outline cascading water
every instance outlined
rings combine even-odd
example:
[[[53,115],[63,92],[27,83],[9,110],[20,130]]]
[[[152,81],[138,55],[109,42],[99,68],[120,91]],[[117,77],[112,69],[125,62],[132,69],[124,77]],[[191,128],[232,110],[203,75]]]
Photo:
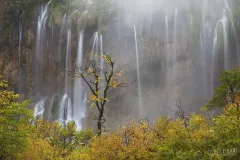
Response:
[[[37,118],[42,118],[44,113],[44,109],[46,98],[44,98],[40,100],[36,105],[34,109],[34,117]]]
[[[174,23],[173,40],[174,45],[173,52],[171,58],[173,62],[172,65],[173,65],[172,68],[172,73],[171,82],[170,80],[172,87],[171,96],[172,98],[169,108],[175,107],[175,102],[177,99],[176,83],[177,75],[177,70],[176,61],[177,63],[176,58],[178,53],[177,49],[178,49],[177,30],[178,11],[177,7],[175,10],[174,19]]]
[[[208,96],[208,90],[207,86],[208,82],[207,73],[206,60],[207,62],[206,56],[207,58],[206,51],[206,16],[205,18],[206,11],[206,7],[207,3],[206,2],[208,1],[204,0],[203,2],[202,11],[202,20],[201,24],[200,41],[201,57],[202,62],[203,60],[202,68],[203,72],[202,70],[204,77],[203,81],[204,87],[204,94],[206,99]]]
[[[69,86],[70,88],[69,84],[68,79],[69,81],[69,77],[68,75],[70,74],[68,74],[71,70],[72,69],[71,66],[72,65],[71,62],[71,38],[72,40],[71,36],[72,38],[71,33],[71,29],[68,29],[67,40],[66,56],[66,60],[65,75],[65,94],[70,94]]]
[[[171,73],[170,64],[171,58],[168,47],[169,41],[169,22],[168,13],[166,10],[165,17],[165,33],[166,31],[165,36],[165,45],[166,61],[166,66],[167,64],[166,71],[166,93],[167,91],[166,96],[168,105],[170,105],[172,101],[171,96],[169,96],[171,93],[171,78],[172,80]]]
[[[100,42],[99,46],[100,44],[100,67],[102,71],[101,73],[100,71],[100,77],[104,77],[103,73],[104,71],[104,65],[103,50],[103,37],[104,36],[100,35],[99,44]],[[101,94],[102,98],[104,93],[103,92],[104,87],[103,89],[104,85],[104,82],[102,81],[101,80],[99,85],[100,87]]]
[[[71,44],[72,36],[71,29],[68,29],[67,38],[66,58],[65,75],[65,87],[64,94],[61,100],[59,110],[58,109],[59,114],[58,121],[64,124],[67,122],[72,120],[73,119],[72,114],[72,110],[71,99],[69,95],[71,94],[71,91],[69,81],[69,75],[68,77],[70,70],[71,72],[72,67],[71,66]]]
[[[94,38],[92,47],[91,56],[91,60],[96,60],[96,55],[94,54],[98,52],[98,41],[99,43],[98,36],[98,32],[95,32],[95,33],[93,37]]]
[[[225,3],[226,8],[230,14],[230,20],[234,35],[235,40],[237,45],[236,46],[237,50],[235,51],[239,52],[238,48],[239,50],[238,46],[239,44],[236,31],[235,25],[233,19],[233,13],[228,4],[226,0],[224,0],[224,5]]]
[[[62,56],[63,52],[62,54],[63,49],[63,45],[64,43],[63,42],[65,37],[64,36],[67,30],[67,14],[65,14],[62,19],[60,31],[60,35],[59,44],[58,50],[59,56],[58,54],[59,57],[57,58],[61,60]]]
[[[228,39],[227,28],[228,22],[226,14],[226,10],[224,8],[223,13],[223,17],[218,21],[214,30],[213,47],[213,57],[212,70],[212,74],[211,78],[214,85],[215,81],[214,83],[214,74],[216,71],[216,59],[218,56],[217,52],[218,46],[218,38],[219,38],[218,34],[219,24],[222,24],[223,39],[224,47],[224,69],[229,69],[229,63],[228,46]],[[214,87],[213,85],[213,89],[214,91]]]
[[[46,39],[45,40],[46,32],[46,21],[48,17],[48,9],[50,2],[44,7],[42,5],[41,9],[41,13],[39,17],[38,18],[37,34],[36,51],[36,82],[36,91],[38,95],[41,94],[40,88],[42,76],[41,69],[41,64],[43,60],[43,56],[44,52],[45,43],[44,43]]]
[[[81,77],[77,79],[75,79],[74,84],[74,104],[73,102],[74,108],[73,119],[76,123],[78,129],[82,129],[83,126],[82,121],[84,117],[85,119],[86,109],[86,105],[82,102],[84,102],[84,88]],[[77,53],[76,65],[79,69],[80,68],[83,66],[83,42],[84,30],[82,30],[81,32],[80,30],[79,37]]]
[[[21,69],[22,65],[21,67],[21,51],[22,47],[21,49],[22,42],[23,28],[23,23],[22,18],[20,18],[19,23],[19,42],[18,46],[19,52],[19,89],[18,93],[21,93],[21,84],[22,86],[21,79],[21,71],[22,73]]]
[[[101,55],[100,62],[100,66],[103,71],[104,62],[103,57],[102,59],[103,53],[103,37],[104,36],[100,35],[100,57]]]
[[[238,56],[233,60],[232,55],[236,55],[234,47],[238,47],[237,35],[238,33],[237,22],[232,8],[228,5],[228,1],[224,0],[216,4],[207,0],[201,2],[186,3],[182,1],[171,3],[165,0],[158,3],[156,0],[138,0],[142,3],[122,1],[124,8],[119,7],[118,24],[113,20],[106,27],[106,32],[102,33],[98,32],[102,28],[84,26],[84,39],[82,30],[78,35],[75,25],[74,18],[78,15],[78,10],[74,11],[69,18],[64,12],[62,19],[58,46],[47,46],[46,31],[49,33],[54,32],[53,36],[57,36],[58,28],[52,28],[47,26],[48,13],[47,9],[49,4],[42,7],[38,20],[35,61],[36,88],[34,89],[38,102],[36,106],[35,115],[40,117],[44,111],[44,107],[47,111],[51,110],[57,113],[52,113],[53,120],[58,120],[65,124],[67,122],[71,120],[75,120],[79,130],[83,128],[82,119],[87,116],[87,88],[80,79],[75,79],[74,82],[68,77],[68,71],[73,71],[74,60],[79,67],[85,64],[89,64],[88,60],[96,60],[102,70],[105,67],[102,58],[99,57],[103,55],[103,37],[104,39],[104,51],[112,54],[113,58],[117,60],[117,69],[126,71],[129,81],[137,79],[136,83],[137,87],[129,87],[129,93],[117,93],[113,92],[114,97],[109,103],[115,107],[128,106],[126,107],[139,106],[134,108],[130,108],[131,112],[140,111],[140,116],[147,115],[150,117],[159,116],[159,112],[164,108],[174,108],[177,99],[181,99],[189,112],[199,111],[199,107],[204,105],[206,101],[213,93],[212,89],[218,84],[215,80],[219,79],[219,71],[223,69],[229,69],[236,64],[231,62],[239,61]],[[58,64],[65,64],[65,72],[57,75],[57,79],[63,79],[65,87],[58,87],[44,91],[47,79],[42,72],[49,70],[43,60],[51,56],[53,57],[54,51],[58,51],[58,56],[56,60]],[[90,10],[83,13],[86,17],[91,15]],[[164,110],[164,114],[171,115],[170,110]],[[49,98],[43,103],[44,97]],[[53,64],[51,69],[57,67]],[[201,86],[197,91],[196,86]],[[137,36],[137,30],[141,33]],[[216,8],[216,12],[211,12]],[[71,22],[70,27],[67,22]],[[235,38],[235,42],[230,41]],[[91,40],[91,45],[87,44]],[[140,53],[143,58],[139,58]],[[136,64],[131,63],[136,60]],[[131,100],[135,98],[137,102]],[[89,7],[93,4],[88,3]],[[115,110],[109,107],[109,110]],[[114,111],[113,117],[116,116]],[[48,38],[52,37],[47,35]]]
[[[140,116],[144,116],[143,113],[144,115],[143,111],[144,113],[143,109],[142,96],[141,84],[140,73],[139,58],[138,45],[137,36],[136,27],[134,24],[134,34],[135,44],[136,62],[137,72],[137,76],[138,80],[137,78],[138,90],[138,94],[139,104],[139,108]]]
[[[65,124],[68,110],[65,110],[69,108],[67,107],[68,108],[64,107],[68,105],[68,95],[66,94],[64,94],[60,103],[59,112],[58,110],[59,114],[59,118],[58,121],[63,124]]]
[[[46,118],[48,119],[52,119],[53,117],[52,118],[53,114],[52,116],[52,110],[56,96],[56,94],[54,94],[51,99],[50,105],[48,109],[48,112],[46,114]]]
[[[42,81],[43,75],[41,67],[42,67],[43,62],[44,50],[46,37],[46,24],[48,16],[48,9],[50,2],[44,7],[43,5],[41,8],[41,12],[39,16],[38,15],[37,31],[36,46],[35,63],[35,67],[36,85],[36,92],[37,98],[43,99],[39,101],[35,107],[35,116],[42,118],[41,116],[43,115],[44,111],[44,103],[46,99],[44,98],[42,98],[42,90],[40,89],[42,85],[41,83]]]

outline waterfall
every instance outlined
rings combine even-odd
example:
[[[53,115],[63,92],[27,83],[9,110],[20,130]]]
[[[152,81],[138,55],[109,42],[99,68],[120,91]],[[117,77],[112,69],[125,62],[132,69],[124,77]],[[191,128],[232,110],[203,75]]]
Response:
[[[223,15],[222,20],[221,20],[223,27],[224,44],[224,68],[226,69],[230,69],[229,66],[230,68],[229,61],[229,57],[228,53],[229,49],[228,46],[229,48],[228,39],[228,31],[227,24],[228,26],[228,21],[226,13],[226,11],[224,8]]]
[[[102,57],[103,55],[103,37],[104,36],[100,35],[100,57],[101,55],[100,60],[100,68],[103,70],[104,61]]]
[[[214,30],[214,36],[213,55],[215,59],[217,48],[218,32],[218,28],[220,23],[221,23],[223,28],[222,32],[223,30],[224,46],[224,68],[227,69],[228,67],[228,41],[227,26],[227,21],[226,10],[224,10],[223,13],[223,17],[218,21]]]
[[[60,123],[65,124],[66,120],[66,116],[67,118],[66,113],[68,111],[64,110],[67,108],[65,106],[69,105],[68,104],[68,95],[66,94],[64,94],[61,100],[59,109],[58,110],[59,115],[58,120]]]
[[[171,90],[172,95],[168,95],[172,97],[171,99],[172,99],[170,103],[170,108],[175,107],[175,101],[177,98],[176,84],[177,74],[176,69],[177,71],[177,65],[176,67],[177,61],[177,53],[178,55],[177,51],[178,47],[177,34],[177,22],[178,14],[178,10],[176,7],[174,17],[174,23],[173,40],[174,45],[173,54],[172,52],[173,56],[171,58],[173,62],[172,71],[172,75],[171,79],[172,78],[171,82],[172,88],[172,92]]]
[[[50,3],[48,3],[44,8],[42,5],[41,10],[41,12],[38,18],[37,29],[36,47],[36,55],[35,59],[36,63],[35,63],[36,85],[36,91],[38,96],[40,96],[42,94],[40,89],[43,76],[42,74],[41,67],[43,61],[44,47],[46,46],[44,46],[46,39],[45,40],[46,36],[45,38],[46,32],[46,21],[48,17],[48,8]]]
[[[170,72],[171,74],[170,64],[171,58],[170,53],[168,48],[169,40],[169,24],[168,13],[166,10],[165,17],[165,45],[166,61],[166,93],[167,91],[166,95],[168,107],[170,105],[172,100],[171,99],[170,97],[171,93],[171,80],[172,80],[171,76]]]
[[[208,73],[207,60],[207,54],[206,56],[207,49],[207,45],[206,40],[207,42],[206,33],[207,26],[206,21],[206,13],[207,1],[205,0],[203,1],[202,12],[202,20],[201,24],[200,39],[201,58],[202,62],[203,62],[201,67],[202,67],[203,80],[204,90],[204,99],[207,99],[209,96],[208,82],[208,78],[207,71]]]
[[[19,88],[18,92],[20,95],[21,91],[21,84],[22,86],[21,81],[21,75],[22,77],[21,72],[22,72],[21,69],[22,71],[21,60],[21,51],[22,47],[21,49],[22,42],[23,28],[23,23],[22,18],[20,18],[19,23],[19,41],[18,45],[19,55],[19,65],[18,63],[19,67]]]
[[[229,65],[228,44],[228,37],[227,28],[228,22],[226,14],[226,10],[224,8],[223,13],[223,17],[218,21],[214,30],[213,47],[213,56],[212,73],[212,81],[214,85],[214,74],[216,72],[215,67],[217,62],[216,58],[218,57],[217,50],[218,52],[218,30],[219,24],[222,24],[223,30],[223,35],[224,51],[224,69],[229,69],[230,65]],[[213,87],[213,92],[214,90],[214,86]]]
[[[93,36],[94,39],[93,42],[91,54],[91,60],[96,60],[96,55],[95,55],[98,51],[98,32],[95,32],[95,34]]]
[[[69,88],[69,84],[68,79],[69,81],[68,72],[71,71],[71,29],[68,30],[67,38],[67,42],[66,55],[66,65],[65,69],[66,67],[65,72],[65,94],[69,94],[70,92],[68,88]]]
[[[66,120],[66,124],[67,123],[73,120],[73,113],[72,102],[70,97],[68,97],[67,101],[67,105],[66,103],[67,107],[65,108],[66,114],[65,112],[66,116],[65,114],[66,118],[65,116]]]
[[[66,120],[67,122],[72,120],[72,116],[71,101],[70,95],[71,95],[70,85],[69,81],[68,72],[70,72],[72,68],[71,67],[71,39],[72,41],[71,29],[68,29],[67,38],[66,58],[65,75],[65,87],[64,94],[61,100],[58,112],[59,116],[57,117],[59,118],[58,121],[63,124],[66,124]]]
[[[59,26],[54,24],[50,28],[47,26],[49,14],[48,12],[49,4],[41,6],[37,17],[36,36],[36,51],[33,61],[33,69],[24,66],[22,49],[23,29],[20,23],[19,30],[19,92],[23,92],[24,78],[21,69],[33,70],[34,77],[33,81],[35,86],[32,97],[33,101],[40,101],[36,103],[35,112],[35,116],[52,117],[53,120],[57,120],[64,124],[72,120],[76,121],[78,129],[83,129],[83,120],[87,114],[87,107],[88,89],[84,81],[80,78],[75,80],[70,78],[69,71],[75,71],[74,65],[87,67],[93,59],[99,68],[103,69],[107,69],[107,65],[101,57],[105,51],[112,54],[117,60],[116,66],[116,70],[124,70],[126,73],[126,79],[130,81],[136,79],[135,88],[129,86],[129,92],[122,90],[109,91],[112,96],[110,104],[116,104],[116,107],[124,106],[121,110],[124,114],[130,110],[133,112],[139,112],[140,116],[147,115],[154,119],[159,112],[172,116],[171,111],[166,108],[174,109],[176,103],[176,99],[181,99],[185,110],[192,112],[198,111],[200,107],[206,104],[206,100],[212,96],[214,87],[218,86],[219,73],[220,69],[230,69],[240,59],[237,52],[239,53],[237,35],[238,31],[237,24],[238,24],[236,16],[233,12],[235,6],[227,5],[231,1],[223,0],[218,2],[206,0],[191,3],[180,1],[173,5],[166,0],[159,2],[153,0],[143,1],[139,4],[125,1],[118,5],[122,5],[118,9],[118,22],[113,21],[105,26],[106,32],[102,33],[96,24],[91,26],[86,25],[84,31],[78,32],[76,22],[79,16],[81,16],[77,10],[72,13],[71,16],[61,12],[62,17],[57,17],[56,22],[62,19]],[[78,20],[90,19],[91,15],[90,9],[83,13],[85,17]],[[104,84],[103,80],[100,80],[99,85],[102,97],[102,89]],[[29,31],[27,40],[32,38],[31,32]],[[31,60],[27,49],[26,58]],[[53,84],[52,80],[56,80],[56,86],[51,84]],[[51,41],[57,41],[51,46]],[[111,108],[108,113],[114,113]],[[134,109],[130,106],[139,106]],[[61,70],[61,65],[63,65],[64,70]],[[83,48],[87,52],[83,53]],[[111,115],[107,115],[111,119]],[[44,99],[47,99],[45,104]],[[195,89],[200,86],[198,90]]]
[[[46,99],[47,98],[43,98],[35,105],[34,112],[34,117],[37,118],[41,118],[39,119],[43,118],[44,108],[45,103]]]
[[[54,103],[55,97],[56,99],[56,95],[55,93],[52,97],[50,105],[48,110],[47,117],[48,119],[52,119],[53,118],[52,115],[52,110]]]
[[[42,98],[42,93],[43,94],[41,90],[42,87],[43,75],[41,67],[42,67],[44,55],[44,50],[46,38],[46,24],[48,16],[48,9],[50,2],[44,7],[45,6],[41,6],[41,12],[39,16],[38,17],[37,28],[36,45],[35,64],[34,63],[35,67],[36,84],[36,88],[37,98],[41,98],[41,99],[37,104],[35,107],[34,116],[35,117],[43,118],[42,117],[42,116],[44,112],[44,104],[46,99],[44,98]]]
[[[81,130],[83,126],[82,121],[84,117],[85,119],[86,106],[83,102],[84,98],[84,87],[82,81],[83,80],[79,77],[78,79],[75,79],[74,84],[74,101],[73,105],[74,109],[74,115],[73,119],[75,120],[77,127],[77,128]],[[77,55],[76,63],[77,67],[81,68],[83,65],[83,42],[84,30],[80,31],[79,36],[78,46]]]
[[[62,19],[60,30],[60,34],[59,45],[58,50],[59,54],[58,57],[59,55],[58,59],[61,59],[62,57],[63,52],[62,54],[63,47],[64,35],[66,34],[67,30],[67,15],[65,14]]]
[[[144,113],[143,112],[143,108],[142,97],[141,84],[140,73],[139,58],[138,46],[137,35],[136,31],[136,27],[134,24],[134,33],[135,45],[136,61],[137,73],[138,89],[139,106],[140,117],[141,115],[142,117]]]
[[[100,78],[101,76],[104,80],[103,76],[104,77],[103,73],[104,71],[104,66],[103,51],[103,37],[104,36],[100,35],[100,41],[99,39],[100,47],[100,68],[102,71],[100,73]],[[104,94],[103,96],[104,93],[103,91],[104,89],[104,81],[100,81],[99,85],[100,87],[100,93],[103,98]]]
[[[230,15],[229,17],[230,19],[231,24],[233,31],[236,44],[236,52],[239,53],[239,42],[237,36],[236,30],[233,19],[233,15],[232,11],[229,6],[226,0],[224,0],[224,4],[225,4],[227,10],[229,11]],[[238,63],[240,63],[239,61]]]

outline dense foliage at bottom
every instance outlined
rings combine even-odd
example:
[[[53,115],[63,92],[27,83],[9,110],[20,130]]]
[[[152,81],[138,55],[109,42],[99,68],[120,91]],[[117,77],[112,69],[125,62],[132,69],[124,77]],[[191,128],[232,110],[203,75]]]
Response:
[[[230,71],[224,71],[221,78],[221,83],[220,87],[216,89],[215,94],[205,107],[202,108],[202,114],[191,114],[187,116],[182,112],[177,112],[177,116],[172,118],[164,117],[160,117],[154,124],[150,124],[147,120],[143,120],[139,123],[131,122],[127,125],[119,128],[113,131],[109,131],[98,136],[94,133],[92,129],[86,129],[82,131],[77,131],[74,122],[70,122],[65,127],[56,122],[50,122],[43,120],[33,121],[31,111],[27,109],[28,102],[20,103],[16,101],[18,96],[11,92],[6,90],[7,86],[7,81],[0,81],[0,154],[0,159],[39,160],[140,160],[223,160],[236,160],[240,159],[240,120],[239,116],[240,90],[240,70],[236,68]],[[222,112],[216,116],[209,116],[209,110],[215,107],[221,107]]]

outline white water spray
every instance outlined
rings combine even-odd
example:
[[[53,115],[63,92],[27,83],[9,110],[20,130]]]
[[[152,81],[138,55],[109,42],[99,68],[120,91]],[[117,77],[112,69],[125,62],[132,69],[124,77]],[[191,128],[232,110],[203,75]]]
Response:
[[[142,96],[141,85],[140,72],[139,59],[138,44],[137,37],[136,28],[134,24],[134,33],[135,43],[136,59],[137,74],[138,88],[138,92],[139,104],[139,108],[140,116],[143,116],[144,113],[143,112]]]
[[[82,121],[84,117],[85,119],[86,106],[83,102],[84,96],[84,88],[81,77],[77,79],[75,79],[74,84],[74,101],[73,105],[74,109],[74,114],[73,118],[76,123],[78,129],[81,130],[83,126]],[[76,64],[80,69],[83,65],[83,42],[84,32],[82,29],[79,34],[78,49],[76,63]]]
[[[21,51],[22,47],[21,49],[22,41],[23,27],[23,23],[20,17],[19,26],[19,42],[18,46],[19,52],[19,90],[18,92],[20,95],[21,91]]]
[[[95,32],[95,34],[93,36],[94,39],[93,42],[91,54],[91,60],[96,60],[96,55],[95,55],[98,51],[98,40],[99,42],[98,38],[99,40],[98,36],[98,32]]]
[[[43,118],[44,108],[45,103],[46,99],[47,98],[45,98],[41,99],[35,106],[34,111],[34,117],[37,118],[42,119]]]
[[[36,104],[34,112],[34,117],[37,118],[42,118],[44,111],[44,104],[46,100],[46,99],[41,97],[42,92],[41,90],[41,86],[43,75],[41,68],[42,66],[44,54],[44,48],[46,37],[46,21],[48,17],[48,9],[50,2],[44,7],[42,5],[40,14],[38,17],[37,29],[36,48],[35,67],[36,83],[36,87],[37,97],[42,99]]]

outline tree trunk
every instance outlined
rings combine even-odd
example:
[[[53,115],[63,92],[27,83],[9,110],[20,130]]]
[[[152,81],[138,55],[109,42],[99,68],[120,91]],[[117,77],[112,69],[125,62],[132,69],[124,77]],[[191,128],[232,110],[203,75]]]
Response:
[[[98,136],[100,136],[102,131],[101,128],[102,128],[101,125],[101,120],[99,118],[98,122],[98,126],[97,124],[98,130]]]
[[[102,121],[103,115],[103,111],[102,109],[99,113],[98,122],[97,126],[98,132],[98,136],[100,136],[102,132]]]

